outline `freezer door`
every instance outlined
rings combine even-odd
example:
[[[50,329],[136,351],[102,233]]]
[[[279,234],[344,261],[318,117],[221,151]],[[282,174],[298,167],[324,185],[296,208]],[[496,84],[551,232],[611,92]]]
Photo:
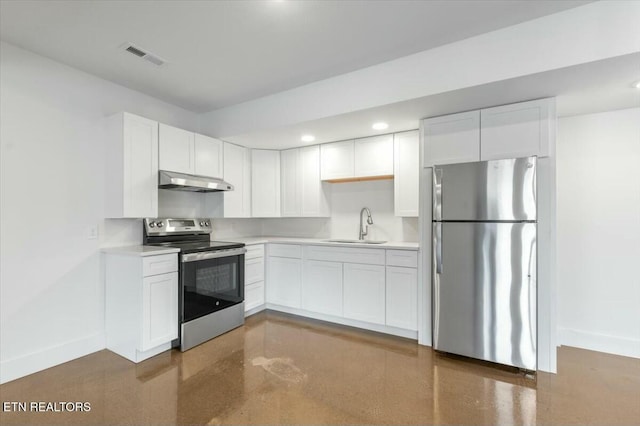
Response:
[[[433,223],[433,260],[433,325],[434,349],[535,371],[537,364],[536,299],[536,224],[532,223]]]
[[[469,221],[511,221],[536,220],[536,157],[523,158],[437,166],[433,167],[433,219],[448,221],[454,220]]]

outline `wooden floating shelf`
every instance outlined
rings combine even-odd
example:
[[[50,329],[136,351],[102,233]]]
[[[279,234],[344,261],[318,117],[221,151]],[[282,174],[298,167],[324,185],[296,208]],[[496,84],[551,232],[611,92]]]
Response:
[[[380,175],[382,176],[360,177],[347,178],[337,179],[325,180],[325,182],[334,183],[360,182],[363,181],[371,181],[384,180],[393,179],[395,175]]]

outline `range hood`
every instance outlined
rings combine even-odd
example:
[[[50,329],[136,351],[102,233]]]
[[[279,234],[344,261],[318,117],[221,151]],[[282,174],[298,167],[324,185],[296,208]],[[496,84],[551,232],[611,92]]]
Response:
[[[161,189],[165,189],[186,191],[195,192],[208,192],[227,191],[234,190],[234,186],[220,179],[203,176],[187,174],[169,171],[159,170],[159,182],[158,187]]]

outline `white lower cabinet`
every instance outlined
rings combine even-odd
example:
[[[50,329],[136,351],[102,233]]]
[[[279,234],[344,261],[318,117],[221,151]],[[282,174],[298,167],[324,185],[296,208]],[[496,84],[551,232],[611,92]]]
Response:
[[[172,272],[143,278],[142,287],[143,292],[142,299],[142,322],[141,351],[146,351],[175,339],[178,337],[178,272]]]
[[[265,280],[264,244],[258,244],[256,245],[250,245],[246,247],[247,251],[245,255],[245,312],[253,310],[262,306],[264,309],[265,299]],[[257,309],[254,313],[262,309]]]
[[[272,257],[268,257],[267,272],[268,270],[267,301],[269,303],[294,308],[301,308],[302,259],[297,258]]]
[[[342,316],[343,312],[343,264],[338,262],[332,262],[309,260],[304,260],[303,270],[302,308],[307,310],[335,316]]]
[[[344,288],[343,292],[344,316],[346,318],[374,323],[375,324],[385,324],[385,267],[381,265],[344,264]]]
[[[264,305],[265,301],[265,290],[264,281],[250,284],[245,284],[245,312],[246,312]]]
[[[267,308],[333,322],[411,338],[417,338],[417,251],[411,250],[333,246],[309,244],[289,244],[283,243],[268,243],[267,278]]]
[[[177,253],[146,256],[110,252],[105,254],[105,279],[106,301],[105,305],[106,335],[106,348],[134,362],[139,362],[171,348],[171,342],[178,337],[178,296],[179,290]]]
[[[262,281],[264,281],[264,258],[245,259],[245,284],[250,284]]]
[[[417,269],[404,267],[387,266],[386,271],[386,325],[409,330],[417,330]]]

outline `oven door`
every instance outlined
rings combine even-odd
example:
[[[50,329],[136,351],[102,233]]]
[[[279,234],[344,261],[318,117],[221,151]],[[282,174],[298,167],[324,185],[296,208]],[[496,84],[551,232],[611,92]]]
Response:
[[[181,322],[187,322],[242,302],[244,298],[244,255],[246,248],[233,249],[183,254],[181,258],[182,279],[181,286]]]

